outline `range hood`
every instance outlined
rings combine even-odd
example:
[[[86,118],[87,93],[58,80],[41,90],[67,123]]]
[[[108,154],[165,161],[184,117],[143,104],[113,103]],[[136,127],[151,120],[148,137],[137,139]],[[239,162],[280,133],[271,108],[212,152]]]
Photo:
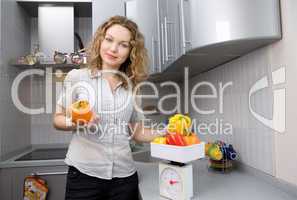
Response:
[[[74,51],[74,7],[71,5],[63,6],[59,5],[59,6],[51,4],[40,4],[38,7],[38,32],[40,51],[44,53],[47,57],[52,57],[55,51],[57,51],[69,53]]]

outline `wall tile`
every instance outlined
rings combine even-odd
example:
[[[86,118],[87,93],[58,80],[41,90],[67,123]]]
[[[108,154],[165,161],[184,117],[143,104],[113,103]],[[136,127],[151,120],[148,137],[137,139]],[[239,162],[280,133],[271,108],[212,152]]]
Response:
[[[273,136],[272,131],[267,128],[253,117],[248,108],[248,93],[251,86],[259,79],[268,74],[269,64],[267,49],[263,48],[255,51],[238,59],[232,61],[206,73],[197,76],[191,79],[191,83],[192,87],[196,84],[202,81],[207,81],[213,84],[219,93],[218,82],[226,83],[230,81],[234,84],[224,91],[223,102],[224,113],[219,113],[219,99],[203,99],[197,100],[198,106],[204,109],[216,109],[216,113],[206,115],[197,113],[194,109],[191,109],[191,116],[197,119],[201,122],[208,123],[214,123],[221,120],[222,124],[231,123],[233,127],[233,135],[222,134],[222,131],[217,134],[200,135],[202,139],[207,141],[222,140],[233,144],[239,155],[239,159],[243,162],[251,166],[273,175],[273,157],[272,153],[273,145]],[[253,109],[265,116],[271,117],[271,113],[270,109],[272,104],[271,90],[267,89],[252,96],[251,100]],[[199,94],[209,94],[210,90],[200,90]]]

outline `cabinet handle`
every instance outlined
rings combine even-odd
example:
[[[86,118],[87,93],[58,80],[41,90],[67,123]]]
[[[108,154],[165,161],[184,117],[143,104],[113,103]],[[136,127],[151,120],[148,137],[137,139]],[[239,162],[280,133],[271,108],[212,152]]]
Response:
[[[69,173],[67,172],[35,172],[31,174],[31,175],[35,176],[33,175],[37,176],[41,176],[56,175],[63,175]]]
[[[167,62],[169,60],[168,55],[168,37],[167,33],[168,35],[167,26],[167,19],[168,18],[164,17],[164,28],[165,42],[165,61]]]
[[[157,52],[156,67],[157,71],[160,72],[162,71],[161,66],[162,66],[161,63],[161,51],[160,47],[161,49],[160,45],[161,47],[160,42],[160,37],[159,40],[155,41],[157,46],[157,50],[158,54]]]
[[[154,37],[152,37],[151,42],[151,46],[152,50],[151,48],[152,58],[152,73],[156,72],[155,71],[155,53],[154,46],[155,48],[154,41]]]
[[[185,30],[185,19],[184,14],[185,16],[184,9],[184,1],[186,0],[180,0],[180,15],[181,25],[182,41],[182,48],[183,54],[185,54],[187,49],[187,45],[188,43],[191,49],[191,41],[186,41]]]
[[[162,48],[162,64],[165,64],[165,53],[164,48],[165,50],[164,45],[164,26],[161,22],[161,34]]]
[[[158,55],[157,62],[157,67],[159,72],[162,72],[162,65],[161,50],[161,38],[160,34],[161,36],[160,25],[160,9],[159,4],[160,6],[159,2],[160,4],[159,0],[156,1],[157,5],[157,36],[158,34],[157,40],[158,50],[157,57]]]
[[[160,72],[162,71],[161,66],[160,49],[159,49],[160,47],[159,42],[158,40],[154,40],[154,46],[155,48],[157,45],[158,49],[157,51],[158,51],[157,55],[155,51],[156,49],[154,48],[154,51],[155,55],[154,53],[155,64],[155,68],[156,72]]]
[[[185,34],[185,27],[184,16],[184,12],[183,1],[185,0],[180,0],[180,15],[181,25],[182,41],[182,54],[185,54],[186,50]]]

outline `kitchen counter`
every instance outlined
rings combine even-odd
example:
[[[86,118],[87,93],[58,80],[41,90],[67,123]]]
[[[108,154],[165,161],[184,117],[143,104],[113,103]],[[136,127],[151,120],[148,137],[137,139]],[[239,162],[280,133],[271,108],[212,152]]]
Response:
[[[224,200],[229,200],[230,198],[240,200],[244,200],[248,199],[259,200],[267,199],[272,200],[297,200],[297,191],[296,187],[282,182],[271,176],[252,168],[242,165],[237,169],[225,174],[223,173],[212,171],[207,168],[207,159],[203,159],[193,162],[194,195],[193,199],[206,200],[213,200],[217,199]],[[137,156],[133,157],[137,160],[135,163],[138,171],[140,192],[143,200],[164,200],[166,199],[159,196],[158,169],[158,164],[157,160],[153,159],[149,156],[149,151],[145,154],[140,154],[146,152],[136,152]],[[17,158],[31,151],[30,149],[20,154],[5,161],[0,162],[0,168],[24,167],[37,166],[66,166],[63,159],[50,160],[14,161]]]
[[[241,168],[228,173],[224,173],[216,172],[207,168],[207,162],[205,159],[193,162],[194,186],[194,200],[217,200],[215,199],[226,200],[234,199],[239,200],[262,200],[266,199],[273,200],[297,200],[297,194],[292,191],[296,191],[296,187],[286,185],[282,188],[281,184],[273,177],[248,167],[239,167]],[[143,200],[167,200],[159,196],[158,169],[158,163],[143,163],[137,162],[138,172],[139,174],[140,190]]]
[[[65,166],[64,157],[65,159],[67,151],[68,145],[66,144],[53,144],[55,145],[49,144],[51,145],[37,145],[29,146],[16,152],[12,152],[11,154],[6,156],[0,160],[0,168],[28,167],[54,166]],[[131,154],[137,154],[149,151],[149,145],[139,147],[134,147]],[[29,154],[33,152],[30,156]]]

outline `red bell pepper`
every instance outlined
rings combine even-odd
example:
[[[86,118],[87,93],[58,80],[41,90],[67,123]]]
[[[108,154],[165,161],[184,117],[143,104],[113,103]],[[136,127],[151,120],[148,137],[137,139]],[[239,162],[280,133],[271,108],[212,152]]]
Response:
[[[175,133],[170,133],[172,134],[168,134],[166,137],[166,143],[170,145],[184,146],[186,145],[183,139],[182,135]]]

